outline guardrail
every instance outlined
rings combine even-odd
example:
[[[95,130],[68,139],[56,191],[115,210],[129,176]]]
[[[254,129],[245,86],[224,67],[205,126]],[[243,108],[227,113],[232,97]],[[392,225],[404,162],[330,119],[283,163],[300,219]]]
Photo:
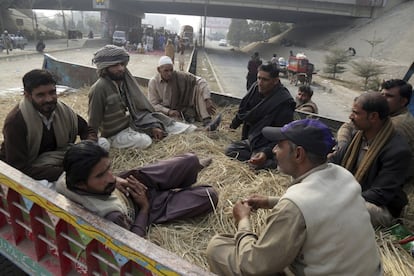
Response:
[[[50,70],[57,78],[59,84],[75,88],[79,88],[92,85],[97,80],[96,69],[92,67],[60,61],[45,53],[44,58],[43,68]],[[310,113],[298,111],[296,111],[298,118],[303,118],[310,116],[317,118],[329,126],[335,134],[337,130],[343,123],[343,122],[331,118],[325,117]],[[212,92],[211,95],[215,103],[220,106],[225,106],[234,104],[238,105],[241,99],[216,92]],[[188,71],[193,70],[196,74],[197,60],[197,52],[196,49],[192,51],[190,62],[187,69]],[[135,76],[138,83],[144,87],[148,86],[149,79]]]

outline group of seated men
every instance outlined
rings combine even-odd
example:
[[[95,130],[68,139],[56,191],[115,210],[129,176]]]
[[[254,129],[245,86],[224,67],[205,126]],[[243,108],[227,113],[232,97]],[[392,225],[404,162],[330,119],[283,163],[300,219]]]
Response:
[[[373,92],[364,93],[355,99],[349,121],[338,132],[337,144],[328,127],[316,120],[308,119],[293,121],[294,109],[310,100],[312,94],[305,100],[298,92],[297,104],[279,79],[277,67],[268,62],[258,68],[257,80],[242,100],[229,129],[235,129],[243,125],[241,141],[233,142],[225,151],[228,156],[245,161],[257,168],[274,168],[293,177],[293,182],[281,198],[254,195],[234,204],[233,215],[238,228],[235,235],[216,235],[210,242],[207,249],[207,259],[212,271],[221,275],[243,275],[274,274],[288,267],[298,274],[311,275],[331,274],[380,275],[382,269],[372,226],[388,226],[400,216],[408,201],[403,187],[412,177],[409,164],[413,165],[414,119],[407,109],[412,93],[411,85],[401,80],[391,80],[384,82],[381,93]],[[191,124],[197,120],[203,122],[204,130],[216,130],[220,121],[220,116],[213,120],[215,108],[204,80],[189,74],[174,72],[171,59],[161,57],[158,66],[158,74],[149,82],[149,101],[142,93],[127,67],[129,56],[124,49],[109,45],[97,51],[94,56],[99,78],[89,91],[88,123],[57,98],[55,78],[46,70],[32,70],[23,76],[24,98],[7,116],[3,130],[4,139],[0,154],[2,160],[35,179],[56,182],[57,191],[95,213],[144,237],[149,225],[206,214],[212,211],[218,203],[218,192],[211,186],[192,186],[197,180],[198,172],[210,164],[212,159],[200,159],[194,154],[186,154],[123,172],[115,177],[112,172],[107,148],[147,147],[155,140],[163,139],[168,133],[178,133],[194,130]],[[271,209],[264,229],[259,235],[253,232],[249,219],[251,212],[260,208]],[[78,135],[83,142],[73,145]],[[309,88],[299,90],[308,95]],[[182,173],[176,175],[177,167]]]

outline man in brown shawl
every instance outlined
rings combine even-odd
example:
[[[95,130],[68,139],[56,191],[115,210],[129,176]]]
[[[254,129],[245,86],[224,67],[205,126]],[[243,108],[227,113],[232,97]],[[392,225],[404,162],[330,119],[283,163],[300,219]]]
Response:
[[[149,101],[141,91],[135,79],[126,67],[129,61],[129,55],[123,48],[112,45],[107,45],[100,49],[95,53],[93,61],[97,66],[97,71],[99,78],[92,86],[89,92],[89,107],[88,111],[89,121],[89,125],[97,131],[99,130],[102,137],[106,138],[109,145],[116,148],[145,148],[152,144],[152,139],[159,140],[163,139],[168,133],[179,133],[190,130],[193,126],[177,122],[166,116],[160,113],[156,113]]]
[[[195,121],[202,121],[204,126],[208,127],[211,130],[215,130],[218,125],[215,119],[212,125],[211,117],[215,112],[215,107],[210,96],[210,92],[206,80],[187,72],[175,71],[173,67],[173,61],[167,56],[162,56],[159,61],[157,69],[158,73],[148,83],[149,99],[155,110],[175,119],[182,120],[192,123]]]
[[[405,184],[405,190],[412,193],[414,186],[414,118],[408,109],[408,106],[412,97],[412,85],[401,79],[389,79],[391,80],[384,81],[381,86],[381,95],[385,97],[388,103],[390,113],[389,115],[395,129],[400,135],[406,139],[410,147],[411,153],[410,177],[408,181]],[[338,147],[348,143],[351,139],[356,130],[351,121],[342,125],[337,134]]]
[[[340,164],[352,173],[361,186],[362,190],[362,195],[366,201],[366,205],[371,217],[371,221],[374,227],[381,226],[390,226],[395,218],[400,216],[403,208],[407,203],[407,197],[403,190],[403,186],[407,178],[411,159],[411,154],[410,149],[405,139],[396,131],[389,117],[389,107],[386,99],[377,92],[369,92],[363,94],[355,99],[350,117],[357,131],[350,142],[342,147],[331,156],[331,160],[335,163]]]
[[[78,136],[83,140],[87,139],[97,141],[97,136],[93,129],[88,126],[86,121],[69,107],[58,99],[56,89],[56,81],[52,74],[46,70],[34,69],[24,75],[23,80],[24,92],[24,96],[20,102],[10,111],[5,120],[3,131],[4,140],[1,146],[0,159],[31,177],[37,180],[45,180],[48,182],[52,182],[56,181],[63,171],[63,167],[62,163],[64,155],[69,145],[75,142]],[[52,187],[51,183],[47,183],[47,186]]]

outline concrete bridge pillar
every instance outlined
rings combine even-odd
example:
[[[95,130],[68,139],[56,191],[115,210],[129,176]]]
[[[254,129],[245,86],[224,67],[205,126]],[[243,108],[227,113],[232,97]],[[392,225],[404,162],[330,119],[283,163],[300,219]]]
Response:
[[[103,37],[108,39],[108,43],[112,39],[112,35],[115,30],[122,30],[128,32],[132,28],[141,28],[141,17],[134,16],[129,14],[125,14],[112,10],[101,11],[101,17],[102,29]]]

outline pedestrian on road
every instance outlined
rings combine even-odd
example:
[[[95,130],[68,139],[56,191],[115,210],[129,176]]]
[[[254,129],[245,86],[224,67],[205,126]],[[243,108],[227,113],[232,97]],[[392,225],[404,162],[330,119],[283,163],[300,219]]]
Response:
[[[293,275],[322,275],[383,275],[381,260],[376,243],[374,229],[370,226],[369,216],[361,194],[361,187],[352,175],[344,168],[327,162],[327,155],[336,143],[328,127],[318,120],[306,119],[292,122],[282,128],[270,127],[263,128],[263,136],[277,143],[273,150],[281,172],[293,177],[293,182],[281,198],[268,196],[253,195],[236,203],[232,209],[237,231],[235,235],[221,234],[214,236],[207,246],[207,261],[212,272],[218,275],[280,275],[288,265]],[[252,227],[249,219],[251,214],[258,209],[271,209],[263,227]],[[255,233],[252,228],[263,230],[259,233]]]
[[[174,64],[175,52],[175,48],[173,44],[171,39],[169,39],[168,38],[167,43],[165,47],[165,56],[167,56],[171,58],[173,64]]]
[[[6,50],[7,55],[10,53],[8,52],[13,50],[13,42],[10,36],[9,35],[7,30],[5,30],[2,35],[3,43],[4,47]]]
[[[272,58],[271,58],[270,62],[277,65],[278,67],[279,65],[277,55],[278,54],[273,54]]]
[[[253,83],[257,81],[258,67],[262,64],[262,60],[261,60],[258,52],[255,52],[251,57],[251,58],[248,63],[247,67],[248,71],[246,78],[247,80],[246,85],[246,89],[249,90]]]
[[[184,61],[185,53],[185,47],[184,42],[181,38],[179,41],[179,43],[177,49],[179,65],[179,69],[180,71],[184,71],[184,67],[185,59]]]

